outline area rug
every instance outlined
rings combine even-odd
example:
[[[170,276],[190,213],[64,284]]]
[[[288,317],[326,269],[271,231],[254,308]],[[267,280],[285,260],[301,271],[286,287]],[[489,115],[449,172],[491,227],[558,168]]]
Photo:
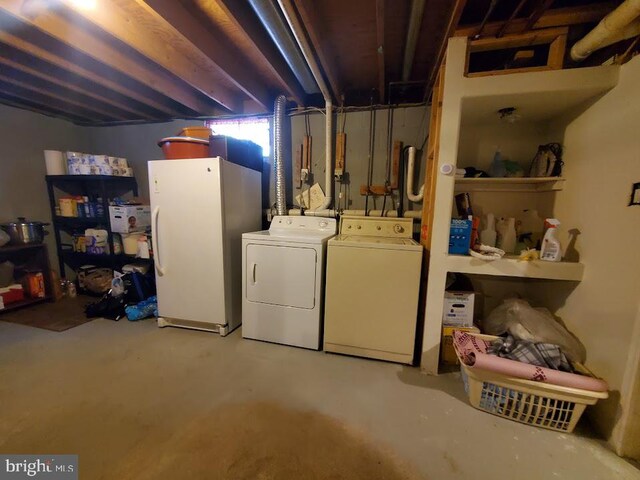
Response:
[[[46,302],[18,309],[10,312],[0,313],[0,321],[14,323],[48,330],[50,331],[61,332],[88,322],[92,320],[85,317],[84,310],[84,306],[93,300],[87,297],[77,297],[75,298],[64,298],[58,302]]]

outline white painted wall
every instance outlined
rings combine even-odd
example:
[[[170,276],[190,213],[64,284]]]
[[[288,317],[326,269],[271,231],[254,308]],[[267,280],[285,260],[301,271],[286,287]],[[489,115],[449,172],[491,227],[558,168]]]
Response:
[[[46,174],[43,150],[47,149],[58,150],[80,150],[88,145],[82,133],[82,129],[68,122],[32,112],[3,105],[0,105],[0,144],[2,148],[0,159],[0,223],[23,216],[29,219],[51,222],[51,217],[44,175]],[[57,270],[57,258],[54,238],[52,233],[46,240],[52,267]]]
[[[564,141],[566,186],[556,197],[555,214],[563,223],[564,229],[577,228],[581,232],[575,245],[585,266],[585,276],[556,311],[585,345],[588,353],[587,365],[609,382],[612,392],[610,400],[600,402],[591,411],[591,417],[619,453],[623,453],[621,442],[630,407],[640,401],[637,395],[632,399],[633,382],[637,380],[638,353],[640,340],[637,327],[640,298],[640,256],[637,251],[640,237],[640,206],[628,206],[632,183],[640,182],[640,56],[621,67],[618,85],[567,126]],[[546,286],[546,292],[550,298],[557,297],[554,286]],[[636,420],[636,437],[640,434]]]

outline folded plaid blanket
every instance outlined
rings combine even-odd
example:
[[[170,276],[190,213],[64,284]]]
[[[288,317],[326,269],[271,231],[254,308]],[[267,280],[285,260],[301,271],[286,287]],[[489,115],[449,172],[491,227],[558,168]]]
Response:
[[[493,341],[487,350],[487,353],[528,364],[573,373],[574,370],[559,346],[547,343],[535,343],[523,340],[519,340],[510,335],[506,337],[500,337]]]

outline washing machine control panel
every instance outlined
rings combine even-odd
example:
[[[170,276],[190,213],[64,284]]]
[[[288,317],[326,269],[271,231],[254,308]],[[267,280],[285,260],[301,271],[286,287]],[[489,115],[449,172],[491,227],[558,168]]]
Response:
[[[299,231],[336,232],[337,226],[336,220],[332,218],[328,218],[307,216],[274,216],[269,229],[271,231],[280,231],[284,230],[289,231]]]
[[[343,216],[340,220],[340,234],[387,237],[392,238],[412,238],[413,222],[412,218],[391,218]]]

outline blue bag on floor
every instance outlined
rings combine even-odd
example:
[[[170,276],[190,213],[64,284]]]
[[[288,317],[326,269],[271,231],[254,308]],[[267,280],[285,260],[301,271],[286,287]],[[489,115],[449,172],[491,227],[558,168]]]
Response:
[[[143,319],[152,316],[157,316],[157,296],[152,296],[147,299],[140,302],[136,304],[125,307],[125,311],[128,319],[131,321],[135,321]]]

